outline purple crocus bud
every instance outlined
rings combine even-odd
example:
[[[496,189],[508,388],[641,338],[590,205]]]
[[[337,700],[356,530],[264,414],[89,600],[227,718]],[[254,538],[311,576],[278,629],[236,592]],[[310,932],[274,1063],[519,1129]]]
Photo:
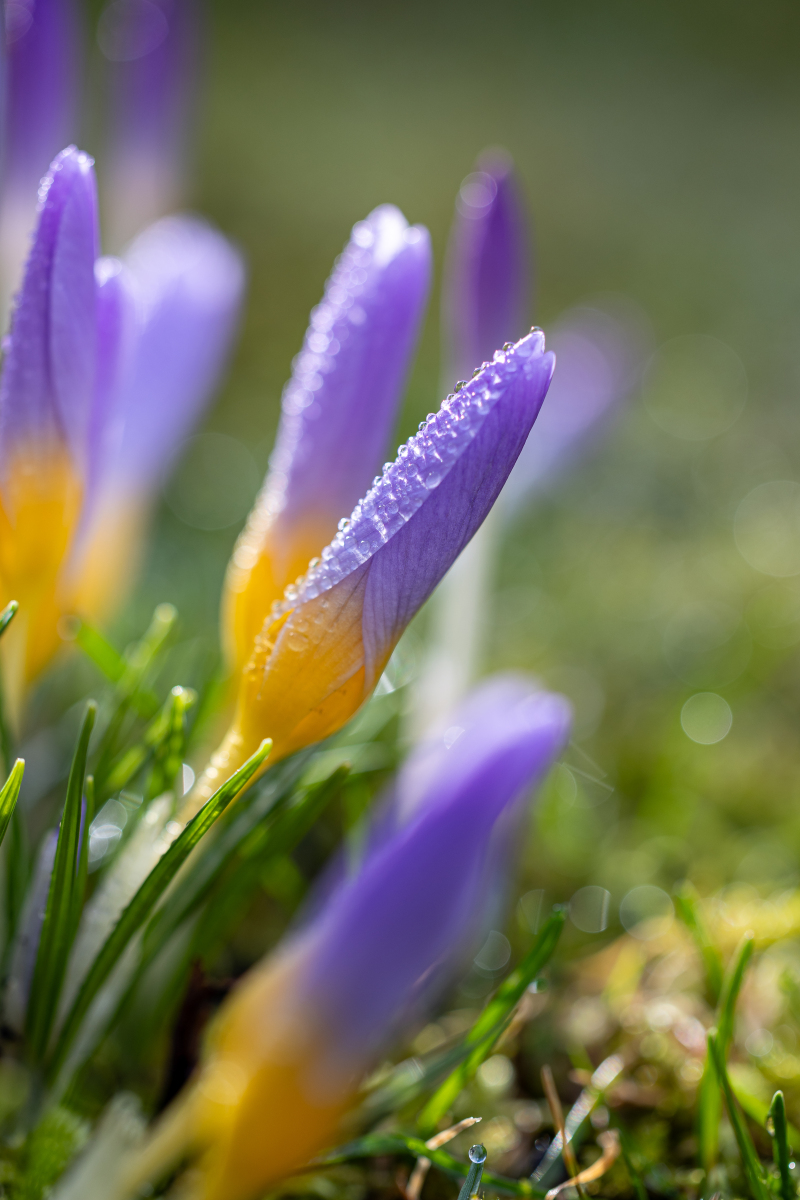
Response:
[[[17,709],[23,685],[49,660],[58,644],[60,574],[79,522],[84,486],[89,470],[89,435],[96,392],[97,303],[94,271],[98,240],[96,191],[91,159],[71,146],[57,157],[41,186],[38,225],[14,312],[0,383],[0,572],[4,603],[18,599],[21,619],[9,630],[3,646],[12,709]]]
[[[223,235],[198,218],[178,215],[156,222],[133,241],[121,264],[114,260],[105,286],[114,288],[107,304],[101,308],[105,332],[103,343],[107,351],[114,346],[104,377],[111,373],[116,382],[109,382],[102,472],[96,486],[89,525],[75,569],[76,582],[75,605],[85,615],[101,619],[114,606],[136,567],[149,508],[180,447],[202,415],[219,380],[233,340],[244,291],[245,273],[240,254]]]
[[[110,134],[103,182],[110,243],[119,247],[143,227],[177,208],[181,202],[197,35],[197,0],[112,0],[101,13],[97,33],[98,44],[108,63]]]
[[[480,937],[486,899],[509,866],[507,826],[518,815],[519,799],[543,780],[569,736],[570,709],[563,697],[531,689],[531,685],[507,678],[488,682],[456,713],[445,740],[415,755],[400,774],[391,801],[392,822],[371,845],[356,874],[344,878],[313,917],[242,981],[218,1014],[212,1045],[195,1081],[163,1117],[149,1144],[137,1150],[127,1185],[140,1185],[190,1147],[198,1154],[204,1200],[247,1200],[302,1165],[336,1139],[344,1115],[355,1104],[362,1075],[440,999]]]
[[[243,673],[233,726],[187,803],[187,814],[195,808],[252,753],[266,735],[273,739],[272,762],[341,728],[371,692],[405,628],[478,529],[494,503],[526,439],[544,399],[555,362],[545,350],[543,335],[538,330],[493,358],[472,381],[446,400],[388,466],[302,580],[286,589],[284,600],[275,606],[256,642],[254,654]]]
[[[507,483],[502,499],[505,511],[512,512],[527,498],[545,490],[600,437],[602,430],[636,386],[647,354],[648,339],[644,321],[633,305],[579,306],[564,314],[548,338],[557,356],[559,367],[549,394],[548,402]]]
[[[267,479],[233,555],[228,572],[223,607],[223,628],[232,662],[239,671],[251,656],[257,635],[273,603],[334,535],[339,520],[347,515],[364,492],[383,458],[417,337],[430,285],[431,251],[426,229],[409,225],[396,207],[383,205],[354,227],[351,238],[327,283],[322,302],[313,311],[304,344],[284,393],[281,421]]]
[[[463,181],[457,201],[456,218],[451,231],[443,288],[444,361],[447,378],[468,379],[476,368],[506,342],[518,339],[526,329],[530,290],[529,247],[526,215],[510,156],[496,150],[485,152],[478,161],[478,170]]]
[[[70,142],[75,133],[77,88],[77,16],[73,0],[16,0],[5,5],[7,69],[7,90],[5,98],[3,184],[0,211],[0,263],[7,293],[17,286],[35,217],[37,188],[49,165],[59,150]]]

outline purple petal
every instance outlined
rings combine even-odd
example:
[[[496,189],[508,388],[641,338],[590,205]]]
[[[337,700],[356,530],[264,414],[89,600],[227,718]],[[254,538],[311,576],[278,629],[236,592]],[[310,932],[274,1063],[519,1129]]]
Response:
[[[601,436],[607,423],[635,387],[646,359],[648,338],[641,315],[633,307],[616,305],[612,308],[578,307],[566,313],[549,336],[549,343],[556,354],[559,366],[541,416],[522,452],[503,493],[503,502],[515,508],[527,497],[548,487],[577,458]]]
[[[77,66],[77,13],[72,0],[18,0],[5,6],[8,72],[8,93],[6,101],[6,159],[4,163],[5,187],[22,196],[33,217],[36,187],[58,151],[71,140],[76,128]]]
[[[244,287],[244,268],[239,254],[223,236],[199,219],[177,215],[154,224],[135,240],[125,258],[137,306],[139,330],[120,404],[123,426],[120,450],[109,481],[118,492],[143,497],[153,490],[170,466],[181,443],[199,419],[217,385],[232,342]]]
[[[132,283],[126,267],[118,258],[105,257],[98,260],[95,267],[97,290],[97,367],[95,397],[89,436],[90,487],[93,492],[107,464],[117,457],[122,433],[122,417],[120,401],[134,346],[136,315]]]
[[[385,471],[298,587],[287,589],[284,612],[339,586],[363,598],[362,631],[366,691],[371,690],[401,633],[482,523],[498,495],[541,408],[554,367],[553,355],[544,352],[544,337],[534,331],[507,352],[502,351],[458,394],[447,399],[438,413],[399,452],[398,459]],[[297,618],[292,615],[277,638],[276,649],[291,638]]]
[[[520,337],[527,325],[530,286],[529,253],[526,217],[511,159],[500,151],[484,153],[478,164],[478,170],[465,179],[459,192],[456,217],[451,233],[443,289],[443,317],[448,377],[468,379],[476,366],[489,359],[497,348]]]
[[[107,156],[107,177],[103,181],[107,196],[112,243],[121,244],[144,226],[174,209],[179,204],[185,160],[185,146],[196,54],[198,5],[191,0],[113,0],[102,12],[98,26],[98,44],[108,63],[110,99],[110,126]]]
[[[306,931],[308,964],[306,981],[312,1004],[327,1028],[332,1066],[345,1065],[358,1071],[411,1019],[417,1019],[461,964],[464,952],[479,933],[481,913],[494,872],[505,866],[494,852],[497,836],[523,790],[539,783],[561,751],[569,734],[570,708],[564,697],[532,690],[516,681],[500,680],[480,689],[453,719],[465,733],[441,751],[424,787],[415,791],[413,805],[403,813],[403,802],[419,763],[413,759],[401,774],[397,786],[403,822],[393,837],[372,853],[356,877],[332,896],[320,917]]]
[[[53,439],[66,442],[78,467],[85,467],[87,434],[94,394],[96,347],[96,292],[94,270],[98,237],[96,192],[92,159],[70,146],[58,156],[41,186],[38,224],[13,318],[0,387],[0,465],[6,469],[15,448],[51,444]]]
[[[282,538],[290,542],[297,525],[324,530],[320,545],[334,534],[338,519],[350,512],[379,467],[393,425],[430,285],[431,255],[428,232],[419,226],[409,227],[400,210],[385,204],[357,225],[326,286],[324,298],[315,310],[291,379],[284,392],[282,417],[263,500],[269,511],[278,515]]]

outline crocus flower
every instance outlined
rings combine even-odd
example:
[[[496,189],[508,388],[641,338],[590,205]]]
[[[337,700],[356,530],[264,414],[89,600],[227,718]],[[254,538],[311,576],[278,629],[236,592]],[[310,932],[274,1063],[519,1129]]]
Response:
[[[12,322],[12,330],[0,380],[0,574],[4,603],[16,598],[20,604],[19,620],[4,641],[12,708],[18,705],[22,685],[42,668],[58,645],[57,622],[60,614],[58,588],[61,568],[68,555],[80,517],[91,449],[89,435],[95,396],[98,292],[94,268],[98,253],[96,192],[91,159],[71,147],[59,155],[41,186],[39,222]]]
[[[97,201],[92,160],[71,146],[57,157],[41,186],[38,224],[13,317],[0,383],[0,587],[3,603],[16,598],[21,610],[2,642],[11,707],[17,714],[24,686],[45,666],[59,644],[57,628],[60,615],[74,610],[80,592],[87,603],[103,589],[88,583],[88,568],[96,530],[114,522],[109,476],[129,499],[134,494],[133,475],[140,490],[148,490],[208,391],[231,331],[231,290],[221,299],[216,293],[218,277],[197,251],[197,240],[220,255],[219,236],[189,223],[174,240],[156,228],[148,234],[161,250],[152,254],[157,261],[138,273],[135,254],[128,274],[118,260],[98,259]],[[133,552],[117,525],[117,561]],[[223,253],[239,263],[228,246]],[[177,246],[173,262],[168,250]]]
[[[98,22],[97,41],[107,64],[106,73],[109,97],[108,145],[101,176],[109,229],[109,241],[114,246],[122,245],[147,224],[177,209],[181,201],[197,36],[196,21],[199,6],[192,0],[113,0],[104,9]]]
[[[486,151],[477,162],[478,170],[463,181],[457,201],[456,216],[450,236],[442,295],[444,340],[443,355],[447,378],[468,379],[477,365],[491,357],[496,348],[521,336],[528,324],[530,277],[527,219],[511,160],[503,151]]]
[[[347,515],[368,486],[384,456],[423,313],[430,281],[431,255],[427,230],[409,225],[397,208],[385,204],[358,223],[326,286],[322,302],[313,310],[310,326],[283,397],[282,415],[271,465],[264,487],[235,549],[227,575],[223,608],[223,629],[232,665],[239,671],[251,656],[256,638],[271,607],[335,534],[338,521]]]
[[[190,1149],[200,1154],[197,1196],[205,1200],[248,1200],[334,1141],[345,1113],[354,1106],[359,1081],[386,1050],[427,1014],[476,947],[488,898],[508,872],[509,829],[522,794],[540,782],[567,741],[570,709],[563,697],[539,691],[513,677],[489,681],[453,717],[446,738],[413,754],[384,804],[381,823],[355,875],[344,876],[311,918],[242,981],[219,1013],[198,1078],[163,1117],[148,1145],[137,1149],[127,1185],[139,1185]]]
[[[17,0],[4,6],[6,29],[7,79],[4,114],[4,147],[0,220],[0,272],[4,291],[9,295],[16,286],[35,220],[37,187],[54,156],[74,137],[77,112],[77,16],[73,0]]]
[[[450,396],[398,453],[348,519],[343,520],[338,534],[297,585],[290,585],[256,639],[255,650],[242,675],[235,717],[231,729],[192,795],[184,818],[249,756],[266,735],[273,740],[272,762],[341,728],[372,691],[404,629],[483,522],[507,478],[544,400],[554,365],[540,332],[533,332],[506,351],[500,351],[456,394]]]

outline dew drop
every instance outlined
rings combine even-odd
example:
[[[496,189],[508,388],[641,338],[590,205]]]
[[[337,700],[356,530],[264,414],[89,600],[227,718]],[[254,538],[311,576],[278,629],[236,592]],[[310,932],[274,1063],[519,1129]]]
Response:
[[[470,1161],[477,1164],[483,1163],[486,1161],[487,1153],[485,1146],[479,1143],[471,1146],[468,1153]]]

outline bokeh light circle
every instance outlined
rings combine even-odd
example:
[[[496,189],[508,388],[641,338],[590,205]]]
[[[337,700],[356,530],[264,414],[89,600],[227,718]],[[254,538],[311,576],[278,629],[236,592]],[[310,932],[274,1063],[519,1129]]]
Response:
[[[694,742],[705,745],[715,744],[726,737],[732,725],[733,717],[730,707],[723,697],[711,692],[702,692],[694,695],[687,700],[683,706],[680,719],[685,734]]]
[[[569,915],[573,923],[579,930],[589,933],[599,933],[607,928],[610,899],[610,893],[604,888],[594,885],[588,885],[575,892],[569,903]]]
[[[688,335],[672,339],[661,346],[652,357],[645,371],[643,383],[643,399],[649,415],[660,428],[675,437],[689,441],[704,441],[722,434],[738,419],[746,403],[748,390],[747,375],[739,357],[727,344],[716,338],[704,335]]]
[[[734,518],[734,536],[738,550],[747,563],[762,574],[782,578],[800,574],[800,483],[782,480],[762,484],[753,489],[740,503]]]

